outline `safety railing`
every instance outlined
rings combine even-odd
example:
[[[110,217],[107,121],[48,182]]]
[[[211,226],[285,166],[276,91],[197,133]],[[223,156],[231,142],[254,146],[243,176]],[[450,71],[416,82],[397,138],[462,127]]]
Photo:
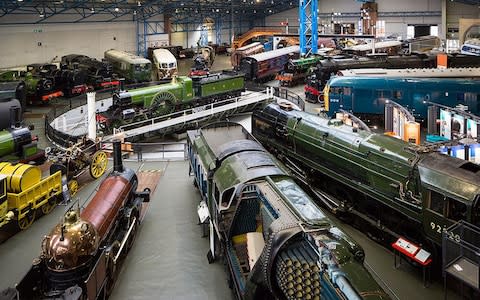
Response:
[[[122,144],[122,151],[129,154],[129,159],[139,161],[137,162],[146,161],[155,161],[178,160],[186,160],[188,156],[187,142],[153,142],[151,143],[128,143]],[[112,149],[112,142],[102,142],[101,149]]]
[[[212,115],[215,113],[215,109],[226,105],[235,103],[239,107],[241,103],[245,103],[254,98],[258,98],[258,93],[253,93],[245,96],[232,98],[208,104],[201,106],[196,107],[182,111],[169,114],[146,120],[136,122],[120,126],[118,129],[119,132],[123,132],[137,128],[152,125],[171,119],[182,118],[182,117],[186,120],[183,122],[187,122],[187,116],[197,113],[205,111],[210,111]],[[116,133],[117,129],[113,132]]]
[[[473,225],[462,220],[448,228],[443,233],[442,253],[443,259],[443,269],[444,285],[446,288],[447,282],[447,275],[451,276],[463,283],[469,286],[478,292],[480,289],[479,277],[480,279],[480,228]]]
[[[302,97],[286,88],[282,87],[274,87],[274,91],[273,95],[279,98],[288,100],[289,101],[295,104],[303,111],[305,110],[305,102]]]

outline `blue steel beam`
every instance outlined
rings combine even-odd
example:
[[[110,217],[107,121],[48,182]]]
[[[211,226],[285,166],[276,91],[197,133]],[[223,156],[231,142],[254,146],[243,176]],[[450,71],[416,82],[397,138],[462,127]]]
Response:
[[[299,0],[299,10],[300,20],[299,24],[300,28],[300,52],[302,57],[310,56],[308,55],[313,54],[318,54],[318,0]]]

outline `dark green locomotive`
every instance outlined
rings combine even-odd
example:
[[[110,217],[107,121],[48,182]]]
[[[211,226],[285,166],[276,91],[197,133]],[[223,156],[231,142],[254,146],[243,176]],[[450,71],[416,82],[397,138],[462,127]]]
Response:
[[[299,168],[308,181],[336,196],[324,202],[335,212],[345,212],[352,213],[366,220],[377,229],[395,236],[401,234],[425,245],[430,251],[435,251],[441,245],[442,233],[449,225],[462,219],[480,227],[480,166],[469,162],[413,146],[395,138],[358,129],[344,124],[341,120],[329,119],[299,111],[288,111],[272,104],[254,113],[252,120],[252,130],[254,135],[269,149],[285,158],[291,165]]]
[[[99,117],[100,122],[107,125],[107,127],[115,127],[127,123],[153,117],[165,115],[178,111],[206,104],[231,97],[240,96],[241,92],[245,90],[244,79],[243,74],[230,71],[224,71],[220,73],[214,73],[207,76],[189,78],[191,77],[182,76],[173,79],[170,83],[133,89],[114,94],[113,99],[113,105]]]
[[[188,146],[190,165],[190,174],[194,176],[202,198],[200,206],[207,211],[210,230],[210,251],[208,255],[210,263],[221,255],[225,259],[231,284],[238,299],[390,299],[363,265],[364,251],[359,245],[339,229],[332,222],[288,174],[283,166],[270,154],[239,124],[228,122],[210,124],[200,130],[188,131]]]

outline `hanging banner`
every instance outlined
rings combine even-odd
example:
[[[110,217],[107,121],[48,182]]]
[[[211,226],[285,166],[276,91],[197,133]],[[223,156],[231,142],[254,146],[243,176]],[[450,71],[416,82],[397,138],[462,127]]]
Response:
[[[470,138],[477,138],[477,129],[478,123],[475,121],[471,119],[467,119],[467,137]]]
[[[453,115],[452,126],[452,132],[453,138],[460,138],[464,136],[465,132],[465,120],[464,116],[456,114]]]
[[[451,127],[452,119],[451,112],[443,109],[441,109],[440,112],[440,136],[444,137],[448,139],[452,139],[451,134]]]

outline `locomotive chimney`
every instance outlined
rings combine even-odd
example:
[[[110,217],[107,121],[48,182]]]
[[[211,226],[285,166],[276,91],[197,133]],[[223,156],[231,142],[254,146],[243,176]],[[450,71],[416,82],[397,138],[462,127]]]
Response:
[[[114,171],[117,172],[123,172],[124,170],[122,159],[121,148],[121,141],[119,140],[114,140],[113,143],[113,151],[114,167]]]
[[[10,108],[10,124],[12,128],[18,128],[21,126],[22,118],[22,114],[21,107],[15,106],[14,106]]]

